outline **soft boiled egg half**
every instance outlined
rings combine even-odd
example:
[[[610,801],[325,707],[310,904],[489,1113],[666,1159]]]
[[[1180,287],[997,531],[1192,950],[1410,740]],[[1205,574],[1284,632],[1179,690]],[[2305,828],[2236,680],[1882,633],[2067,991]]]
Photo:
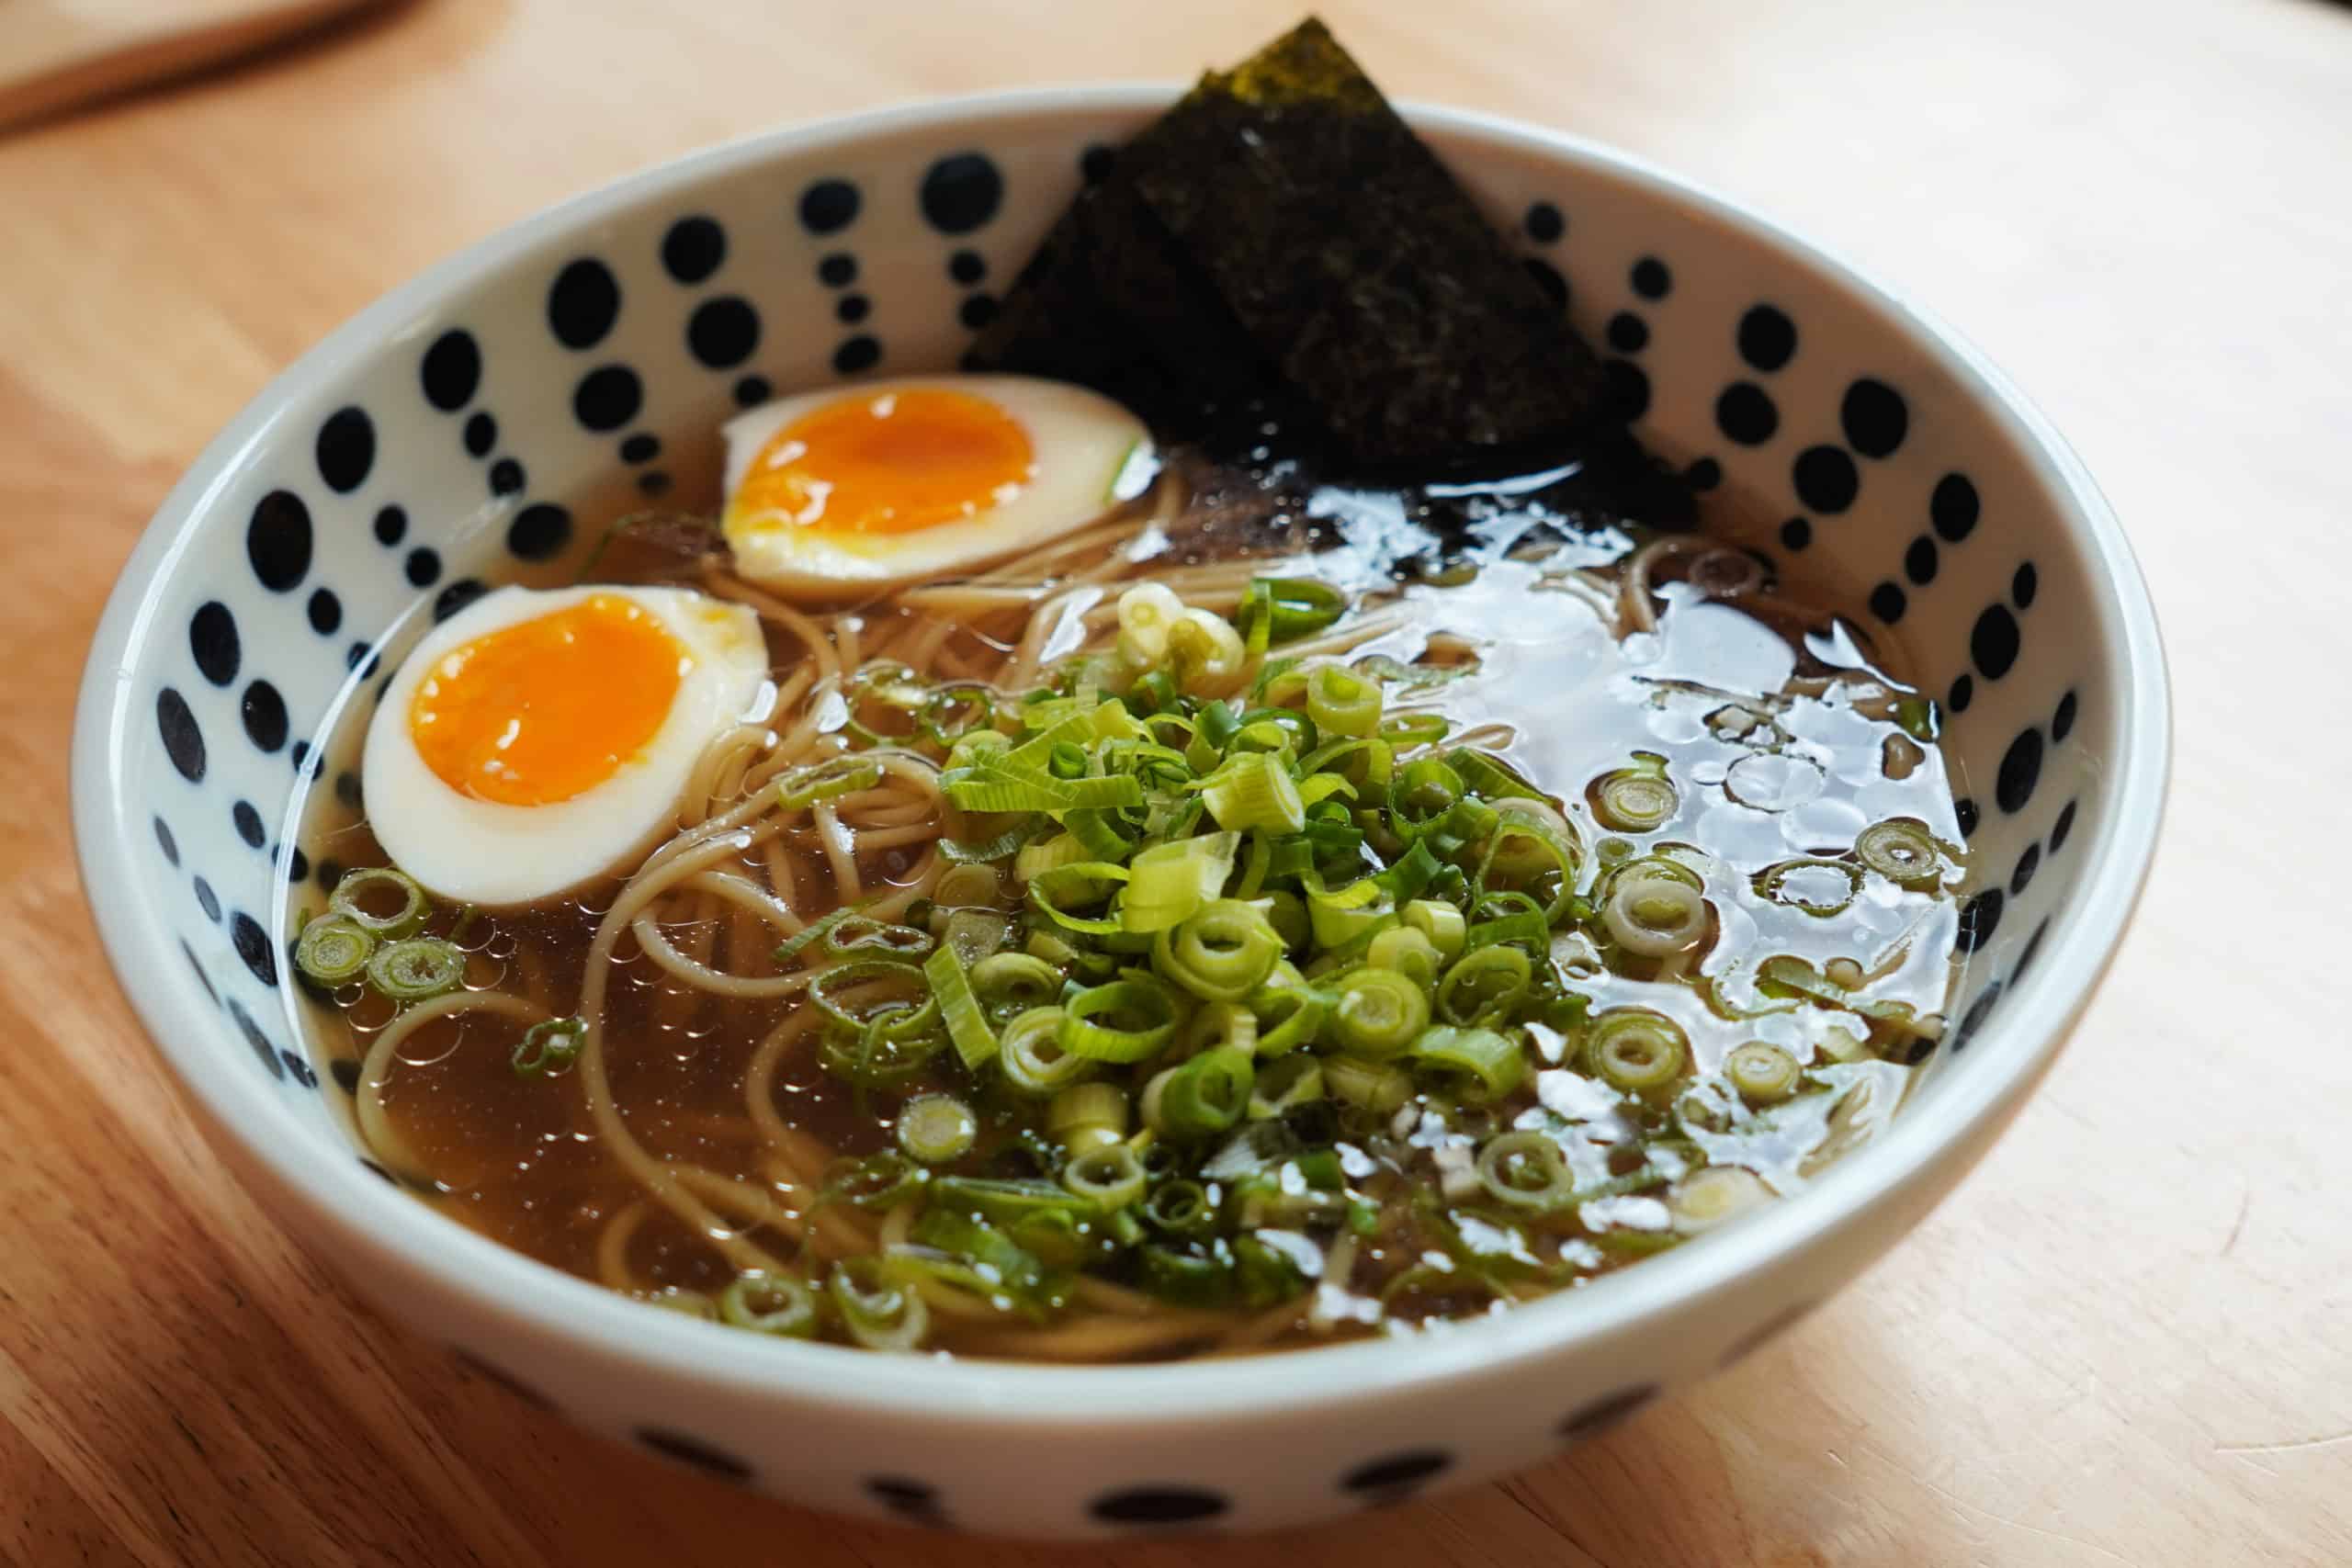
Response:
[[[673,823],[681,799],[706,746],[734,725],[763,719],[775,696],[760,624],[752,610],[684,589],[597,586],[543,592],[509,587],[483,596],[431,631],[392,677],[372,718],[365,748],[363,783],[372,830],[392,862],[445,899],[510,907],[548,898],[630,860]]]
[[[724,529],[741,577],[810,597],[831,597],[974,568],[1041,546],[1141,492],[1156,469],[1151,443],[1143,423],[1120,405],[1081,387],[1020,377],[945,376],[868,382],[787,398],[752,409],[727,423]]]

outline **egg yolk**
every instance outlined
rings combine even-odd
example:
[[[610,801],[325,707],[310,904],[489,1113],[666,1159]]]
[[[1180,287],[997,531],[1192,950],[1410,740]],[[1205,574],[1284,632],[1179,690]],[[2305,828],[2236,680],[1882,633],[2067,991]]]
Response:
[[[626,596],[595,593],[567,607],[487,633],[444,655],[418,684],[410,705],[409,730],[421,759],[444,783],[464,795],[500,805],[533,807],[565,801],[606,780],[657,735],[693,660],[657,618]]]
[[[958,390],[907,389],[886,394],[845,397],[820,407],[778,432],[754,457],[734,501],[739,513],[834,534],[902,535],[967,519],[1012,500],[1035,473],[1033,446],[1021,423],[994,402]]]

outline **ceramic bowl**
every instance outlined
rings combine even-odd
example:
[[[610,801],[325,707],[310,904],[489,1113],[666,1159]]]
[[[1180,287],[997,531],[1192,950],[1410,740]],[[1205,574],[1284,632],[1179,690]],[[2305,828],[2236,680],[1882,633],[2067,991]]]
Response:
[[[288,809],[301,778],[356,789],[320,744],[322,716],[387,638],[502,580],[556,571],[633,497],[710,491],[717,424],[738,406],[838,377],[948,367],[1053,216],[1168,89],[1057,90],[928,105],[765,134],[684,158],[524,220],[393,291],[298,361],[229,426],[164,502],[122,573],[91,652],[74,749],[75,825],[90,902],[119,978],[220,1152],[291,1228],[388,1314],[572,1422],[738,1483],[826,1508],[1026,1536],[1292,1524],[1529,1465],[1754,1349],[1890,1247],[1977,1159],[2047,1066],[2120,939],[2152,851],[2168,760],[2165,675],[2149,602],[2115,519],[2050,425],[1984,359],[1911,305],[1745,209],[1609,150],[1561,135],[1434,109],[1412,117],[1646,404],[1645,433],[1770,525],[1775,547],[1855,584],[1864,624],[1898,635],[1951,717],[1947,739],[1974,869],[1964,927],[1972,957],[1948,1042],[1893,1128],[1796,1197],[1737,1226],[1583,1289],[1440,1335],[1240,1360],[1106,1370],[945,1361],[761,1340],[641,1306],[506,1251],[419,1205],[355,1152],[334,1083],[305,1055],[284,969],[281,880],[333,874]]]

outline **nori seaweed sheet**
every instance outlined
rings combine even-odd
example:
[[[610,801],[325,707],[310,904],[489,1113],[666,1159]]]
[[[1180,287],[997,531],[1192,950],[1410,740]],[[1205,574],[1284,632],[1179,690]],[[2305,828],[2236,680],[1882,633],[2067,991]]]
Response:
[[[1175,107],[1121,148],[1106,178],[1084,189],[1024,269],[967,356],[969,366],[1081,381],[1127,403],[1165,433],[1218,440],[1280,425],[1286,438],[1316,441],[1335,471],[1400,473],[1498,469],[1518,456],[1562,453],[1611,421],[1600,364],[1433,153],[1416,137],[1319,21],[1310,19],[1232,72],[1208,73]]]

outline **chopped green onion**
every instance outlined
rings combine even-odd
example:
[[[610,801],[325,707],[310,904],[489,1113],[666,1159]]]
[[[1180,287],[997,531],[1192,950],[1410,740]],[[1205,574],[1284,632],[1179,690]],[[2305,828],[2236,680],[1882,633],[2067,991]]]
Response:
[[[930,1173],[896,1150],[885,1149],[862,1157],[837,1159],[826,1171],[822,1186],[823,1200],[846,1202],[863,1209],[885,1211],[920,1196],[930,1179]]]
[[[1123,1208],[1143,1198],[1148,1179],[1136,1152],[1125,1142],[1114,1142],[1076,1153],[1063,1168],[1062,1182],[1072,1193],[1106,1211]]]
[[[1063,1010],[1057,1007],[1035,1008],[1015,1018],[1001,1031],[1000,1062],[1008,1081],[1016,1090],[1034,1098],[1046,1099],[1091,1072],[1093,1064],[1086,1058],[1065,1051],[1059,1040],[1065,1019]]]
[[[1802,1069],[1795,1056],[1782,1046],[1764,1041],[1750,1041],[1735,1047],[1724,1056],[1724,1070],[1734,1089],[1750,1105],[1770,1105],[1788,1100],[1797,1088]]]
[[[793,771],[777,781],[778,803],[786,812],[794,812],[851,794],[879,786],[885,774],[877,762],[840,758]]]
[[[1143,1206],[1144,1218],[1156,1228],[1179,1235],[1201,1235],[1216,1228],[1217,1209],[1200,1182],[1188,1179],[1167,1180],[1153,1190]]]
[[[1406,927],[1423,932],[1441,958],[1451,960],[1463,951],[1466,936],[1466,920],[1461,910],[1451,904],[1430,899],[1414,899],[1406,905],[1402,917]]]
[[[860,959],[839,963],[816,973],[806,992],[809,1000],[829,1017],[857,1031],[877,1024],[888,1037],[916,1034],[938,1018],[940,1001],[928,984],[926,970],[899,959]],[[887,984],[897,991],[872,1002],[852,1001],[842,994],[851,988]]]
[[[1611,941],[1623,951],[1645,958],[1661,958],[1697,946],[1706,935],[1710,918],[1709,905],[1701,893],[1680,881],[1659,877],[1618,877],[1602,909],[1602,924]]]
[[[1154,945],[1154,964],[1164,976],[1194,996],[1210,1000],[1238,1000],[1250,995],[1264,981],[1283,956],[1284,944],[1263,911],[1249,902],[1220,898],[1203,907],[1170,931],[1162,931]]]
[[[1770,1201],[1771,1191],[1755,1173],[1738,1166],[1710,1167],[1689,1174],[1667,1197],[1676,1230],[1684,1234],[1695,1234],[1713,1229]]]
[[[1498,945],[1474,950],[1453,964],[1440,982],[1435,997],[1437,1013],[1451,1023],[1468,1024],[1506,1013],[1527,995],[1532,986],[1532,964],[1525,951],[1515,946]]]
[[[1649,833],[1666,825],[1679,807],[1679,795],[1668,776],[1665,758],[1653,753],[1636,752],[1632,765],[1600,776],[1590,784],[1588,794],[1596,817],[1605,828],[1623,833]]]
[[[1179,1021],[1175,1000],[1163,987],[1137,980],[1123,979],[1085,989],[1069,999],[1062,1010],[1058,1038],[1062,1049],[1073,1056],[1093,1061],[1130,1063],[1152,1057],[1167,1046]],[[1095,1022],[1097,1019],[1110,1019],[1116,1022]]]
[[[362,976],[378,942],[370,931],[345,915],[327,914],[311,920],[303,929],[296,947],[295,963],[303,975],[322,985],[338,986]]]
[[[1450,733],[1451,726],[1443,716],[1433,713],[1417,712],[1390,716],[1384,720],[1378,732],[1381,739],[1398,748],[1408,748],[1439,743]]]
[[[1063,1089],[1055,1096],[1046,1114],[1046,1128],[1067,1151],[1075,1154],[1125,1138],[1130,1110],[1126,1090],[1109,1083],[1081,1083]]]
[[[830,927],[822,937],[826,951],[837,958],[875,954],[915,958],[929,951],[934,942],[930,933],[907,925],[879,922],[863,915],[854,914]]]
[[[1364,1062],[1344,1056],[1332,1056],[1322,1062],[1324,1080],[1333,1098],[1381,1115],[1396,1111],[1413,1097],[1412,1080],[1402,1068],[1392,1064]]]
[[[1865,868],[1908,890],[1933,891],[1941,885],[1942,866],[1939,849],[1926,825],[1913,818],[1892,818],[1867,826],[1855,840],[1856,855]]]
[[[567,1069],[574,1063],[584,1041],[586,1021],[577,1016],[544,1021],[529,1027],[510,1056],[510,1066],[517,1077],[552,1076]]]
[[[1202,797],[1208,812],[1223,829],[1237,830],[1261,829],[1277,833],[1295,833],[1305,826],[1305,806],[1288,772],[1275,756],[1265,752],[1246,752],[1231,757],[1203,784]]]
[[[1458,747],[1448,752],[1445,760],[1462,780],[1465,790],[1491,800],[1509,798],[1543,799],[1543,793],[1493,755],[1467,747]]]
[[[1585,1047],[1589,1069],[1613,1088],[1629,1094],[1654,1099],[1671,1088],[1682,1076],[1689,1055],[1688,1040],[1681,1028],[1666,1016],[1645,1009],[1619,1007],[1601,1013],[1591,1021]]]
[[[378,991],[395,1002],[413,1003],[454,991],[462,984],[467,959],[463,951],[440,938],[413,937],[387,943],[368,959],[366,969],[368,983]]]
[[[1000,1044],[976,995],[970,973],[956,942],[943,942],[924,963],[922,972],[932,989],[950,1040],[967,1068],[975,1071],[996,1055]],[[996,955],[1017,958],[1023,955]]]
[[[876,1350],[912,1350],[922,1344],[929,1331],[929,1311],[922,1296],[913,1290],[891,1282],[882,1275],[880,1261],[870,1254],[844,1258],[835,1264],[827,1287],[845,1328],[859,1346]]]
[[[808,1338],[815,1337],[819,1325],[816,1299],[808,1286],[798,1280],[761,1270],[745,1270],[719,1292],[716,1305],[719,1320],[734,1326],[781,1337]]]
[[[1423,931],[1408,926],[1398,926],[1375,933],[1366,952],[1366,963],[1374,968],[1396,972],[1424,991],[1434,986],[1443,963],[1436,947]]]
[[[1156,1086],[1159,1090],[1148,1111],[1154,1132],[1175,1139],[1194,1139],[1227,1131],[1241,1119],[1248,1107],[1255,1072],[1249,1054],[1227,1046],[1203,1053],[1176,1068]]]
[[[1045,839],[1032,841],[1021,848],[1015,859],[1014,873],[1016,878],[1023,882],[1033,881],[1051,871],[1089,861],[1090,857],[1083,843],[1073,834],[1066,831]]]
[[[1860,869],[1844,862],[1815,858],[1798,858],[1780,863],[1756,874],[1752,886],[1759,897],[1819,919],[1830,919],[1847,909],[1861,890],[1862,877]]]
[[[991,1010],[1014,1008],[1023,1010],[1051,1004],[1059,994],[1063,982],[1062,971],[1046,959],[1025,953],[998,953],[970,966],[969,986],[981,1003]],[[1055,940],[1043,933],[1036,933],[1032,942]]]
[[[1124,591],[1117,603],[1118,646],[1121,655],[1139,670],[1159,666],[1168,657],[1170,630],[1186,608],[1174,591],[1159,582],[1146,581]]]
[[[1555,1213],[1566,1208],[1577,1197],[1574,1179],[1559,1144],[1545,1133],[1530,1130],[1506,1133],[1489,1140],[1479,1152],[1475,1168],[1479,1183],[1488,1196],[1510,1207],[1535,1213]]]
[[[1220,694],[1237,682],[1250,656],[1242,635],[1227,621],[1204,609],[1188,608],[1169,627],[1167,642],[1169,665],[1185,690],[1204,694]]]
[[[1212,1308],[1228,1304],[1233,1286],[1230,1265],[1216,1253],[1199,1253],[1150,1243],[1137,1252],[1137,1278],[1144,1291],[1170,1304],[1196,1308]]]
[[[1526,1055],[1516,1039],[1494,1029],[1442,1026],[1427,1030],[1409,1052],[1418,1067],[1436,1076],[1470,1100],[1482,1104],[1510,1094],[1524,1079]]]
[[[1303,637],[1329,626],[1344,615],[1348,603],[1342,592],[1313,578],[1256,579],[1252,590],[1260,583],[1264,584],[1269,642],[1277,645]],[[1245,599],[1245,608],[1252,604],[1254,599]]]
[[[1397,1055],[1412,1045],[1430,1023],[1430,1000],[1420,986],[1407,976],[1389,970],[1367,967],[1352,971],[1340,982],[1329,1025],[1332,1038],[1341,1050],[1364,1058],[1382,1059]]]
[[[924,1094],[908,1100],[899,1113],[896,1134],[899,1145],[910,1157],[925,1164],[942,1164],[959,1158],[972,1148],[978,1131],[978,1120],[971,1108],[959,1100],[944,1094]]]
[[[1130,874],[1125,866],[1101,862],[1080,862],[1057,866],[1031,879],[1026,894],[1031,907],[1064,931],[1096,936],[1117,935],[1125,931],[1121,919],[1080,916],[1064,908],[1064,902],[1080,905],[1102,902],[1108,897],[1113,886],[1127,882]]]
[[[1366,680],[1335,664],[1317,667],[1308,674],[1306,685],[1306,711],[1320,730],[1360,739],[1372,738],[1379,732],[1383,704],[1382,690],[1377,681]]]
[[[1128,863],[1129,878],[1121,904],[1121,923],[1127,931],[1153,933],[1177,926],[1203,905],[1217,898],[1231,874],[1241,839],[1239,833],[1230,830],[1170,841],[1143,851]]]
[[[932,892],[934,906],[950,908],[992,908],[998,905],[1003,894],[1001,874],[997,866],[984,863],[965,863],[951,865],[942,875]]]
[[[1323,1066],[1311,1056],[1286,1056],[1261,1066],[1257,1070],[1247,1114],[1252,1122],[1275,1118],[1295,1108],[1322,1099],[1325,1093]]]
[[[1040,817],[1015,825],[992,839],[982,840],[964,840],[946,839],[940,840],[941,852],[947,861],[959,867],[967,864],[995,862],[1014,853],[1035,836],[1040,824],[1050,826],[1049,819]]]
[[[357,868],[344,874],[329,898],[329,912],[350,921],[380,942],[396,942],[422,931],[431,914],[431,902],[417,881],[393,867]]]
[[[1396,922],[1395,906],[1386,887],[1372,877],[1365,877],[1336,890],[1310,886],[1306,900],[1314,941],[1327,949],[1339,948],[1355,941],[1369,942],[1375,931]]]
[[[897,1024],[901,1013],[885,1010],[861,1026],[835,1023],[824,1031],[819,1053],[820,1064],[833,1076],[859,1089],[899,1089],[919,1077],[948,1042],[943,1033]],[[922,1007],[927,1010],[936,1005],[926,998]]]

